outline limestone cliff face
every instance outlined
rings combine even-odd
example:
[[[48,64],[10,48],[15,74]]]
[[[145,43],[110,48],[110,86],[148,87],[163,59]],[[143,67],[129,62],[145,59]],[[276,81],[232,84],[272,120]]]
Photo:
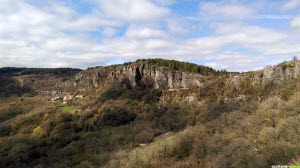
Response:
[[[298,61],[296,62],[290,63],[286,63],[282,65],[274,66],[270,66],[264,69],[263,73],[263,77],[262,81],[263,85],[264,85],[269,82],[273,82],[276,84],[281,84],[282,82],[282,81],[295,78],[298,78],[300,74],[300,62]]]
[[[67,81],[64,83],[68,86],[72,85],[73,87],[80,88],[84,90],[86,89],[95,88],[104,83],[104,81],[108,75],[108,70],[103,67],[99,67],[101,68],[96,68],[89,70],[83,71],[75,75],[74,79],[70,82],[71,81]]]
[[[191,86],[198,87],[204,86],[201,82],[202,75],[197,74],[193,74],[180,71],[170,70],[165,67],[159,67],[155,65],[150,65],[142,63],[137,63],[124,66],[120,66],[109,72],[107,76],[108,80],[114,83],[118,83],[124,78],[128,78],[133,87],[135,86],[137,81],[141,80],[143,78],[151,78],[154,82],[155,88],[160,89],[166,89],[187,88]],[[299,78],[300,74],[300,61],[296,61],[292,62],[287,62],[280,64],[276,66],[270,66],[261,71],[251,72],[241,75],[233,76],[227,80],[227,86],[231,86],[239,88],[242,82],[248,82],[253,85],[260,85],[263,87],[271,83],[276,85],[280,85],[284,81],[286,80]]]
[[[132,86],[136,85],[138,81],[145,79],[152,79],[154,83],[154,87],[158,89],[175,89],[195,87],[201,87],[207,84],[202,81],[208,81],[202,75],[173,70],[170,70],[169,68],[141,62],[126,65],[122,65],[106,67],[100,67],[80,72],[72,79],[59,84],[59,87],[65,88],[69,88],[69,91],[96,91],[93,89],[105,86],[114,86],[124,79],[128,79]],[[225,88],[234,88],[238,90],[244,89],[250,85],[264,87],[269,84],[273,84],[278,86],[287,80],[299,78],[300,74],[300,61],[296,61],[294,62],[288,62],[282,63],[276,66],[270,66],[260,71],[250,72],[242,74],[229,76],[228,78],[224,78],[225,82]],[[219,77],[211,77],[210,81]]]
[[[170,70],[166,67],[159,67],[155,65],[150,65],[142,63],[133,63],[135,64],[124,65],[118,66],[114,68],[104,68],[106,67],[95,68],[91,70],[83,71],[77,74],[72,85],[77,88],[84,88],[86,89],[95,88],[101,85],[110,84],[114,85],[120,82],[125,78],[129,79],[132,86],[135,86],[139,80],[146,78],[152,79],[154,83],[154,87],[158,89],[189,88],[187,87],[193,86],[197,87],[202,86],[201,79],[202,75],[183,72],[174,70]],[[70,85],[69,80],[65,84],[61,84],[61,86]]]
[[[154,82],[154,84],[155,88],[160,89],[184,88],[186,88],[190,86],[201,86],[200,80],[201,76],[201,75],[196,74],[192,74],[174,70],[169,70],[168,68],[164,67],[158,67],[154,65],[149,65],[142,63],[138,64],[128,65],[127,66],[119,67],[109,73],[108,78],[108,79],[113,81],[113,83],[117,83],[121,81],[123,78],[127,77],[132,85],[133,86],[135,86],[137,82],[138,81],[144,78],[151,78]]]
[[[281,84],[285,81],[291,79],[296,79],[300,77],[300,61],[294,61],[292,62],[287,62],[274,66],[269,66],[262,70],[263,71],[251,72],[247,73],[244,75],[240,75],[234,76],[227,80],[227,86],[230,85],[235,87],[238,88],[240,87],[242,82],[249,82],[253,85],[260,85],[263,87],[267,85],[268,84],[280,85]]]
[[[101,83],[100,81],[103,76],[105,76],[105,74],[101,74],[101,72],[94,72],[90,73],[80,72],[82,73],[78,73],[75,77],[75,82],[74,84],[76,87],[77,83],[85,83],[85,86],[90,87],[96,87]]]

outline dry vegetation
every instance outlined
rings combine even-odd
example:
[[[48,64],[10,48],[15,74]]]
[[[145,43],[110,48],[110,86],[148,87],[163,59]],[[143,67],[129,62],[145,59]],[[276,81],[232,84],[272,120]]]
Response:
[[[280,86],[268,85],[264,88],[254,86],[249,84],[250,79],[247,73],[239,89],[232,87],[225,87],[227,76],[221,76],[215,77],[207,76],[203,79],[205,84],[202,89],[192,88],[169,92],[153,89],[153,82],[149,79],[141,80],[134,89],[126,79],[116,86],[100,86],[97,91],[81,100],[68,100],[68,106],[61,107],[60,102],[54,103],[46,102],[50,97],[39,95],[27,95],[23,94],[12,97],[0,98],[0,167],[105,167],[109,168],[118,167],[206,167],[222,168],[237,167],[270,167],[274,165],[299,164],[300,148],[300,107],[299,80],[290,80]],[[233,98],[244,93],[246,100],[238,100]],[[196,100],[188,100],[184,98],[192,94]],[[225,101],[225,97],[232,98],[232,101]],[[163,99],[171,99],[163,103]],[[67,110],[63,107],[73,107]]]
[[[209,121],[198,122],[193,126],[188,127],[183,130],[173,134],[165,134],[146,146],[137,148],[128,153],[124,151],[120,151],[114,154],[112,160],[105,167],[131,167],[134,165],[137,167],[269,167],[273,165],[297,164],[297,156],[299,156],[300,148],[299,140],[300,140],[299,126],[300,120],[299,114],[300,110],[297,104],[300,100],[300,95],[296,93],[288,102],[272,98],[260,103],[251,104],[252,108],[247,111],[234,110],[229,112],[223,113],[216,119]]]

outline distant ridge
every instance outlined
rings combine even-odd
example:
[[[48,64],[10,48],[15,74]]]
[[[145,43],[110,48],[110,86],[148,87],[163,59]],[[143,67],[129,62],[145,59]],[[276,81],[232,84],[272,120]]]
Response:
[[[0,68],[0,75],[10,75],[14,76],[19,75],[28,75],[32,74],[37,75],[43,75],[47,74],[58,75],[64,75],[64,74],[68,75],[71,73],[77,73],[83,70],[75,68],[29,68],[21,67],[23,68],[15,67],[2,67],[4,68]]]

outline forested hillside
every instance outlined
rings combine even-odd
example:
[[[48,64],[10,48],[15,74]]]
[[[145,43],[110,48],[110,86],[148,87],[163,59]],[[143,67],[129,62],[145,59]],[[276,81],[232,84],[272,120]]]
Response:
[[[105,167],[109,168],[128,167],[212,167],[216,168],[237,167],[270,167],[274,165],[299,165],[300,153],[300,105],[300,61],[287,62],[259,71],[233,75],[224,71],[220,72],[208,67],[187,63],[157,59],[149,59],[107,67],[98,67],[74,73],[69,76],[56,76],[54,69],[45,78],[42,84],[37,76],[28,77],[28,73],[23,74],[18,70],[13,70],[14,74],[18,73],[16,86],[34,90],[35,94],[11,94],[0,97],[0,167]],[[54,97],[66,98],[65,100],[49,101]],[[0,89],[6,90],[8,84],[0,85]],[[48,90],[56,95],[46,94]],[[37,73],[29,70],[31,75]],[[47,79],[49,86],[45,86]],[[29,85],[24,84],[29,80]]]
[[[7,75],[11,76],[22,75],[47,75],[45,74],[60,75],[69,76],[75,73],[77,73],[81,71],[80,69],[68,68],[26,68],[8,67],[2,67],[4,68],[0,68],[0,75],[2,76]]]
[[[174,70],[178,70],[188,72],[205,75],[213,74],[217,74],[217,75],[221,74],[225,74],[227,73],[226,70],[214,70],[213,68],[205,66],[195,64],[186,62],[182,62],[174,60],[156,59],[140,59],[135,62],[143,62],[146,64],[161,66],[167,67],[170,69]],[[131,63],[126,63],[129,64]]]

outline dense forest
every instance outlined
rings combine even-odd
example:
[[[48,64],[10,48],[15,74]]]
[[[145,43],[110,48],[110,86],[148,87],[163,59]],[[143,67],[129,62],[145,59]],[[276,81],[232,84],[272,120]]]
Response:
[[[136,63],[144,63],[150,65],[154,65],[159,66],[166,67],[172,70],[177,70],[185,72],[188,72],[196,74],[206,75],[225,75],[229,73],[225,70],[216,70],[210,67],[196,64],[187,62],[183,62],[175,60],[169,60],[157,58],[153,59],[139,59],[134,62],[126,62],[122,64],[121,64],[110,65],[103,68],[109,69],[110,69],[123,65],[128,65]],[[97,66],[95,67],[90,67],[86,69],[88,70],[96,68],[102,68],[104,67],[102,66]]]
[[[176,70],[193,73],[198,74],[207,75],[211,75],[213,74],[218,75],[223,74],[227,74],[226,70],[216,70],[212,68],[207,66],[199,65],[191,63],[178,61],[174,60],[170,60],[155,58],[157,59],[139,59],[134,62],[134,63],[143,62],[146,64],[161,66],[168,67],[169,69]],[[133,63],[131,62],[126,62],[128,63],[123,63],[126,65]]]

